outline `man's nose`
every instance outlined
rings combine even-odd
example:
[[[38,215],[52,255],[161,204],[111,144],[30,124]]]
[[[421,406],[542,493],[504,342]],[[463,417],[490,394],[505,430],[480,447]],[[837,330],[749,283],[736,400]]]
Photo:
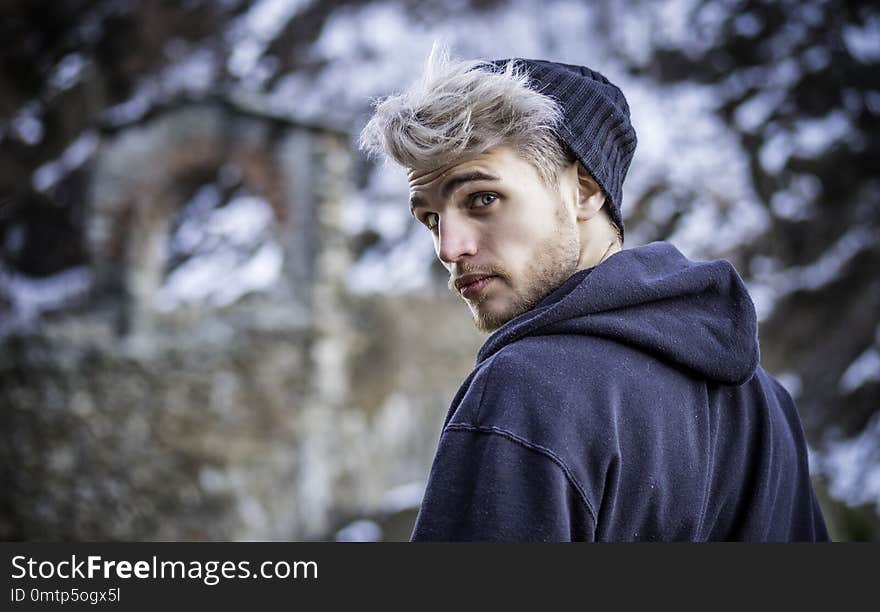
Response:
[[[440,219],[438,230],[437,246],[437,255],[443,263],[452,264],[465,257],[477,255],[477,236],[473,230],[464,220],[456,219],[454,215],[448,215]]]

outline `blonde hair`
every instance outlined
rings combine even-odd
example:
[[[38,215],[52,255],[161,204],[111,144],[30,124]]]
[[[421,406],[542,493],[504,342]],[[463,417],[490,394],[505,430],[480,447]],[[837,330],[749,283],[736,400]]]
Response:
[[[503,67],[487,61],[450,59],[448,49],[436,44],[430,54],[422,77],[407,90],[376,101],[374,114],[361,133],[359,146],[373,157],[384,154],[409,169],[429,170],[455,163],[503,144],[511,146],[534,166],[545,183],[556,188],[559,170],[575,159],[556,135],[562,121],[562,110],[557,101],[530,88],[525,68],[509,60]]]

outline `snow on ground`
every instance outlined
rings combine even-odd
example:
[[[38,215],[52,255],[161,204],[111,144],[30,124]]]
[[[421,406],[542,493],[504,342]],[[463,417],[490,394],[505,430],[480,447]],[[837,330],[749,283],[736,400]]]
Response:
[[[383,534],[383,530],[376,522],[365,519],[360,519],[348,524],[336,533],[335,538],[336,542],[377,542],[382,540]]]

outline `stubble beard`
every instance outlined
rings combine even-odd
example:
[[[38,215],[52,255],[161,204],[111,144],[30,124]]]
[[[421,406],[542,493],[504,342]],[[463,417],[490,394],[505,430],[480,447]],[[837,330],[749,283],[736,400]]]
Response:
[[[561,203],[556,215],[557,226],[556,231],[535,248],[535,256],[529,262],[523,275],[518,283],[514,283],[510,273],[503,269],[493,268],[491,274],[496,275],[498,282],[506,283],[513,291],[513,297],[499,310],[489,310],[484,306],[488,299],[484,294],[475,299],[466,301],[472,313],[476,328],[484,332],[493,332],[509,321],[533,308],[568,279],[576,271],[580,258],[580,246],[575,222],[567,217],[564,207]],[[450,280],[450,290],[457,292]]]

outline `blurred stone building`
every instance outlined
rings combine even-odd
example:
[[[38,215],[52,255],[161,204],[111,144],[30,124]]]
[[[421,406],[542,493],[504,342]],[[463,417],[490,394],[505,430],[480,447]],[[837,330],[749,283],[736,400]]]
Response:
[[[17,330],[0,339],[0,415],[3,500],[0,509],[0,537],[5,540],[253,540],[326,539],[350,520],[367,515],[377,520],[367,537],[406,538],[451,390],[470,365],[477,341],[464,317],[436,316],[448,302],[431,298],[419,303],[347,296],[343,287],[350,254],[341,226],[350,179],[349,134],[292,122],[220,101],[174,105],[138,122],[94,137],[92,159],[64,181],[83,203],[82,239],[88,262],[38,286],[19,286],[18,296],[34,295],[34,307],[43,310],[28,321],[25,305],[19,304]],[[444,320],[438,348],[453,364],[429,380],[420,374],[433,352],[409,342],[419,330],[398,325],[404,310]]]

